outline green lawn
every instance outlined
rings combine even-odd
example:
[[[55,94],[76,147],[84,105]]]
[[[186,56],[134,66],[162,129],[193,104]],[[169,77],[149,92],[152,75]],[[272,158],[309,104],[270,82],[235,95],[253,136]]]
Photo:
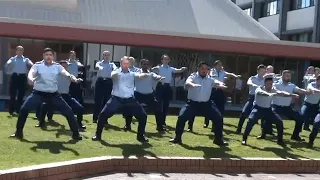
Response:
[[[34,118],[34,114],[29,115],[24,132],[24,136],[25,140],[21,141],[8,138],[8,136],[14,132],[17,117],[9,118],[6,113],[0,113],[0,169],[4,169],[44,163],[63,161],[98,156],[156,156],[162,156],[203,157],[207,158],[214,157],[275,157],[306,158],[319,158],[320,154],[319,150],[320,144],[320,140],[318,139],[313,150],[305,148],[306,143],[299,143],[289,140],[291,135],[294,123],[293,121],[285,121],[285,142],[287,146],[283,148],[272,141],[272,136],[265,140],[258,140],[254,137],[260,134],[260,125],[256,125],[253,130],[251,136],[248,140],[248,146],[241,146],[241,135],[234,134],[238,119],[230,118],[225,118],[225,139],[231,144],[227,147],[219,147],[213,144],[213,136],[209,129],[203,129],[203,117],[197,117],[194,127],[194,133],[186,132],[183,136],[183,145],[173,145],[167,141],[174,136],[174,128],[176,120],[176,116],[171,116],[167,118],[167,123],[170,127],[169,131],[161,135],[156,132],[154,116],[149,116],[146,136],[150,139],[150,144],[140,144],[136,139],[137,121],[132,127],[134,132],[125,132],[121,130],[124,124],[124,119],[119,115],[113,116],[109,121],[112,126],[103,132],[103,142],[92,142],[90,138],[94,135],[96,124],[92,124],[92,115],[83,116],[88,129],[83,133],[84,139],[76,144],[71,140],[69,128],[65,119],[59,115],[54,115],[55,124],[48,125],[47,130],[42,130],[34,127],[37,122]],[[302,136],[306,138],[310,133],[303,131]]]

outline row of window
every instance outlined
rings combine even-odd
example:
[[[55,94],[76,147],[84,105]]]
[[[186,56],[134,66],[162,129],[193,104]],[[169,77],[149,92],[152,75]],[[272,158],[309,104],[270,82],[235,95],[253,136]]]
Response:
[[[261,16],[262,17],[269,16],[277,14],[279,14],[281,5],[281,0],[268,0],[267,3],[266,1],[262,7],[263,9]],[[293,0],[291,1],[290,2],[290,10],[295,10],[310,7],[315,5],[314,0]],[[248,8],[246,9],[243,10],[249,15],[252,16],[252,8]]]

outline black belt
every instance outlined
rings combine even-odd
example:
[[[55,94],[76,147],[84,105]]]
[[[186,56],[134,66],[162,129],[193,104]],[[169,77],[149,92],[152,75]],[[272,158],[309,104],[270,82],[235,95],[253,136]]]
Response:
[[[54,93],[40,91],[36,90],[33,90],[33,93],[38,95],[41,96],[47,97],[51,97],[55,96],[59,94],[58,92],[52,92]]]
[[[170,87],[170,83],[163,83],[161,82],[162,85],[169,85]]]
[[[16,75],[21,76],[22,75],[26,76],[26,74],[24,73],[12,73],[12,75]]]
[[[105,81],[106,80],[110,80],[112,78],[106,77],[107,78],[99,77],[97,78]]]

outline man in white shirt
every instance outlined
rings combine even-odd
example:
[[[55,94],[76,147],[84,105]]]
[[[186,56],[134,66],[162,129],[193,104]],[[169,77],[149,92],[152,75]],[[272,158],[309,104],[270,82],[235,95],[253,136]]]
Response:
[[[49,102],[59,111],[66,117],[71,130],[73,134],[72,138],[76,140],[81,140],[82,138],[79,133],[78,126],[75,120],[73,111],[61,97],[58,92],[58,79],[60,74],[69,77],[71,81],[76,82],[82,81],[69,73],[59,64],[53,62],[54,53],[52,49],[46,48],[43,53],[44,62],[38,62],[32,66],[28,74],[28,78],[29,84],[33,84],[33,92],[31,93],[23,104],[20,110],[15,133],[10,136],[15,137],[21,139],[23,138],[23,129],[27,118],[30,111],[37,108],[44,102]]]
[[[131,114],[137,118],[139,122],[137,136],[137,140],[141,142],[148,142],[148,140],[145,136],[145,128],[147,119],[147,115],[145,111],[141,105],[135,100],[134,95],[135,82],[135,78],[146,78],[150,76],[148,73],[134,73],[129,70],[129,57],[125,56],[121,59],[121,68],[116,69],[111,73],[111,77],[113,81],[113,89],[111,95],[111,97],[105,105],[101,112],[100,112],[95,135],[92,139],[94,141],[100,141],[101,139],[103,129],[108,119],[114,115],[118,109],[122,109],[124,111],[130,111],[123,114]]]

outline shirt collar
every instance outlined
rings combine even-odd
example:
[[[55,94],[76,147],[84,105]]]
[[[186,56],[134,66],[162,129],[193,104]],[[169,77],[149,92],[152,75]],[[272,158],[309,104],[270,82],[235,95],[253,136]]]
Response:
[[[171,66],[167,65],[163,65],[162,63],[161,67],[169,68]]]
[[[24,56],[22,54],[21,58],[24,59]],[[14,55],[14,58],[18,58],[17,54],[15,57]]]

